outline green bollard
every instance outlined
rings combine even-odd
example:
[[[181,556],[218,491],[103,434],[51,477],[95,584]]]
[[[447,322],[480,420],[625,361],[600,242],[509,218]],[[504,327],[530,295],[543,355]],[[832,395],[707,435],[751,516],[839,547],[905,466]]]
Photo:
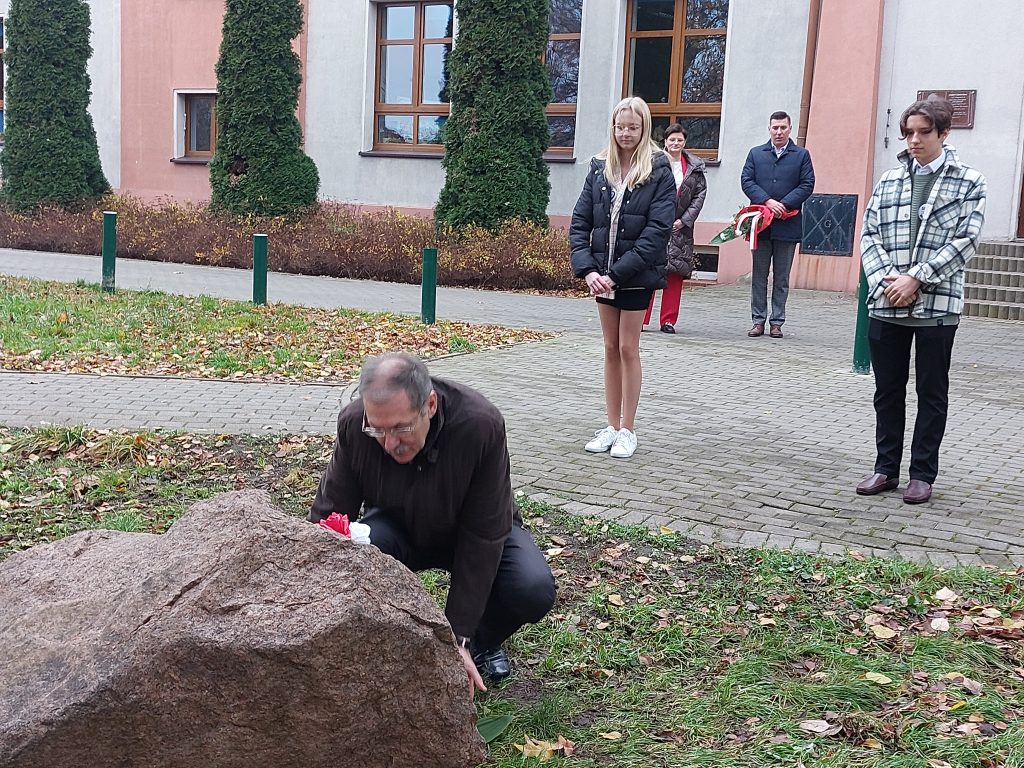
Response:
[[[868,289],[866,279],[863,269],[861,269],[858,293],[858,306],[853,357],[853,372],[859,374],[869,374],[871,370],[868,337],[868,330],[869,320],[867,302]]]
[[[102,270],[102,291],[112,294],[115,290],[116,233],[116,225],[117,213],[112,211],[104,211],[103,216]]]
[[[253,239],[253,304],[258,305],[267,305],[267,275],[268,253],[268,240],[266,234],[254,234]]]
[[[422,284],[421,319],[424,324],[434,324],[435,320],[436,298],[437,248],[424,248],[422,252]]]

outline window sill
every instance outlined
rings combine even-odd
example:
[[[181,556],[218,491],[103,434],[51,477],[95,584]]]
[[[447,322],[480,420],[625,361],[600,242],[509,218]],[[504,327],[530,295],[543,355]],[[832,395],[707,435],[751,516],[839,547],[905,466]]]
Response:
[[[209,165],[212,158],[206,157],[178,157],[174,158],[171,158],[169,162],[176,164],[189,165]]]
[[[359,157],[384,158],[429,159],[442,160],[445,156],[445,152],[425,152],[378,150],[358,151]],[[556,154],[544,154],[543,161],[554,164],[574,164],[578,161],[575,156]]]

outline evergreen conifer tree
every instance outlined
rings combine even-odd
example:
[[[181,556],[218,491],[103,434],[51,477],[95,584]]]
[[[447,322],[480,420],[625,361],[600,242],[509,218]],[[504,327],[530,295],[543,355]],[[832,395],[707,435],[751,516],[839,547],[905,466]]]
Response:
[[[4,147],[0,157],[3,181],[0,197],[15,208],[25,209],[48,203],[67,205],[85,201],[110,190],[102,170],[93,122],[88,110],[90,99],[90,81],[87,64],[91,51],[89,40],[89,8],[85,0],[11,0],[5,24],[7,77],[5,85],[4,118],[5,122]]]
[[[320,180],[314,162],[301,151],[301,129],[296,114],[301,75],[300,61],[291,44],[302,28],[301,0],[227,0],[219,59],[216,68],[218,83],[216,150],[210,164],[213,207],[240,214],[283,215],[315,204]]]
[[[504,221],[519,218],[547,225],[546,209],[550,191],[547,166],[542,157],[549,144],[549,130],[544,110],[552,91],[542,59],[549,35],[549,0],[457,0],[458,36],[448,60],[448,92],[451,102],[451,115],[443,130],[446,180],[434,212],[438,225],[460,229],[471,224],[494,230]]]

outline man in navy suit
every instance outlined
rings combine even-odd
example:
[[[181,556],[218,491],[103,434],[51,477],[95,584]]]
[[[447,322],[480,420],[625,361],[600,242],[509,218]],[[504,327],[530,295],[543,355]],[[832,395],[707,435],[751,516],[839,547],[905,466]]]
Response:
[[[770,140],[765,144],[754,147],[749,151],[741,176],[742,189],[752,204],[764,205],[778,217],[790,211],[798,211],[813,191],[815,180],[811,159],[807,150],[790,141],[791,121],[787,112],[777,111],[770,116]],[[753,325],[747,335],[755,338],[764,334],[766,319],[770,325],[770,337],[781,339],[789,288],[789,278],[796,244],[801,240],[802,228],[801,214],[789,218],[775,220],[759,235],[757,248],[752,251],[752,276],[751,313]],[[773,275],[770,316],[767,305],[767,287],[770,267]]]

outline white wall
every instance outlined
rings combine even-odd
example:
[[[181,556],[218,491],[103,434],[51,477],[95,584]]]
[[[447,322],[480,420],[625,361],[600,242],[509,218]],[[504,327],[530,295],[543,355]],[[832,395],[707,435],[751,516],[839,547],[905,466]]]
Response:
[[[323,198],[359,203],[432,208],[445,178],[439,159],[366,158],[357,154],[372,147],[375,8],[368,0],[311,0],[309,9],[306,134],[306,150],[319,165]],[[748,149],[767,140],[768,115],[775,110],[787,110],[793,117],[796,136],[807,25],[807,0],[779,0],[769,5],[760,0],[731,0],[727,46],[720,166],[708,169],[709,192],[702,219],[727,221],[744,200],[738,180]],[[626,0],[584,0],[575,163],[550,163],[551,196],[549,214],[570,214],[587,171],[589,159],[606,144],[611,107],[621,98]]]
[[[987,177],[988,191],[984,237],[1001,239],[1015,236],[1024,154],[1024,22],[1024,3],[1019,0],[987,0],[983,3],[966,3],[961,0],[887,0],[880,72],[877,139],[874,171],[876,180],[884,170],[896,166],[896,154],[906,147],[899,133],[899,119],[903,110],[916,99],[918,89],[976,89],[977,95],[974,129],[953,129],[947,141],[956,148],[962,160],[981,171]],[[922,32],[933,32],[940,40]]]
[[[730,221],[740,206],[749,203],[740,187],[740,176],[749,148],[768,141],[769,115],[780,109],[790,114],[793,122],[792,139],[797,137],[808,20],[808,0],[779,0],[769,3],[758,0],[731,0],[729,17],[719,157],[721,165],[707,170],[708,193],[700,219],[704,221]]]
[[[121,120],[120,98],[121,84],[121,37],[120,12],[121,0],[89,0],[91,32],[90,42],[93,52],[88,64],[92,95],[89,108],[97,135],[101,163],[108,182],[115,188],[120,186]]]
[[[432,208],[444,179],[440,159],[367,158],[358,156],[360,151],[371,149],[373,141],[373,106],[375,30],[375,6],[366,0],[310,0],[309,6],[307,55],[305,149],[317,164],[321,181],[321,198],[348,202]]]

